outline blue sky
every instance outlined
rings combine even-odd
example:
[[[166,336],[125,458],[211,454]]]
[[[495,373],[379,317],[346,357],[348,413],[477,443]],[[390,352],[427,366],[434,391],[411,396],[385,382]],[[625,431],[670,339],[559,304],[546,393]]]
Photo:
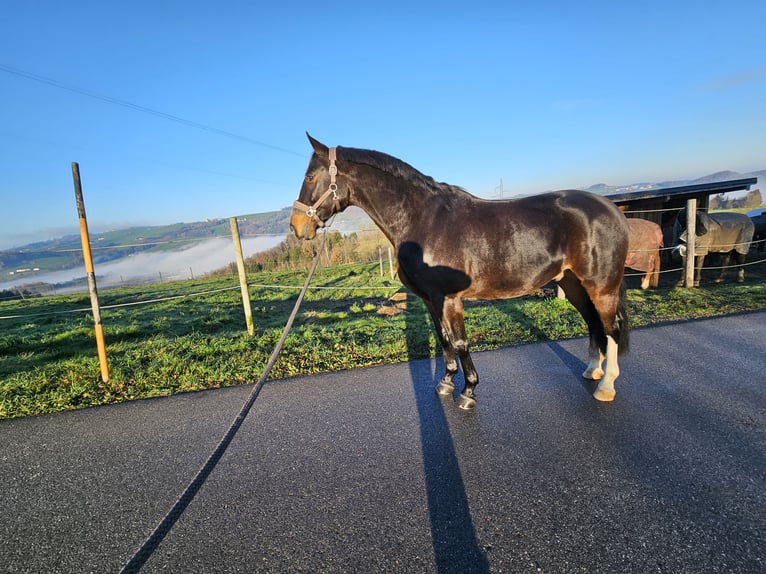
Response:
[[[4,1],[0,39],[0,190],[3,208],[0,249],[77,229],[70,163],[79,162],[90,226],[100,230],[128,224],[162,224],[269,211],[288,206],[295,199],[310,153],[305,131],[328,144],[377,149],[403,159],[422,172],[485,197],[495,195],[502,179],[506,194],[542,192],[551,189],[699,177],[720,170],[748,171],[766,168],[766,4],[758,1],[506,2],[374,2],[130,1]]]

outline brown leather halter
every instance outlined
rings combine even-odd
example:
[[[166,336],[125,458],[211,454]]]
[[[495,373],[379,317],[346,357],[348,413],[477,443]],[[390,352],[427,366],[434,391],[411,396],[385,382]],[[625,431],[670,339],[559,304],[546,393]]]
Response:
[[[337,168],[336,163],[336,148],[332,146],[329,150],[329,165],[330,183],[328,188],[313,205],[309,206],[299,201],[294,201],[293,208],[296,210],[305,212],[307,216],[315,220],[318,227],[325,227],[325,222],[320,219],[317,213],[317,209],[331,194],[333,199],[335,212],[340,211],[340,199],[337,193],[338,187],[336,183]]]

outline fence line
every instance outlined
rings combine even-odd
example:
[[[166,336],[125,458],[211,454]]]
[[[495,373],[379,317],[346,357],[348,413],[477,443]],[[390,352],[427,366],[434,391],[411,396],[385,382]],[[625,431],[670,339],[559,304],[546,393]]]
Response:
[[[237,290],[237,286],[221,288],[165,297],[158,297],[153,299],[101,306],[102,309],[111,309],[157,303],[172,300],[198,297],[230,290]],[[309,288],[315,291],[380,291],[387,292],[399,288],[389,287],[370,287],[366,286],[348,287],[313,286]],[[0,320],[19,319],[30,317],[52,316],[62,314],[87,312],[92,309],[84,308],[59,311],[0,316]],[[290,290],[300,290],[301,286],[254,283],[248,283],[248,288],[259,289]],[[730,265],[733,268],[746,267],[766,263],[766,259],[756,261],[752,261],[741,264]],[[670,269],[664,269],[656,272],[660,274],[675,273],[684,270],[680,266]],[[625,277],[642,276],[646,273],[626,273]],[[722,266],[705,267],[706,270],[717,270],[724,269],[723,265]],[[655,250],[631,250],[630,253],[651,252]],[[751,246],[766,242],[765,239],[751,242]],[[660,251],[673,250],[676,247],[662,247]],[[339,267],[360,264],[358,263],[336,265],[332,267]],[[360,263],[373,263],[373,261],[368,261]],[[731,246],[742,245],[742,242]],[[363,230],[374,232],[377,230]]]
[[[738,263],[727,266],[705,266],[703,270],[713,270],[730,269],[746,267],[766,263],[766,259],[763,260],[747,262],[740,264]],[[685,269],[681,267],[676,267],[671,269],[665,269],[658,271],[648,273],[655,273],[662,274],[682,271]],[[643,276],[648,272],[641,272],[639,273],[625,273],[625,277]]]
[[[626,210],[622,212],[626,214],[631,213],[661,213],[668,212],[672,211],[677,212],[684,208],[675,207],[675,208],[650,209]],[[702,211],[700,208],[698,211]]]
[[[92,251],[101,250],[109,250],[162,245],[166,245],[180,243],[197,243],[214,239],[219,239],[232,238],[231,234],[222,234],[224,233],[210,236],[184,239],[180,239],[157,241],[151,241],[136,243],[105,246],[91,246]],[[73,247],[73,248],[19,249],[14,249],[0,250],[0,256],[4,255],[50,253],[71,253],[82,252],[82,247]],[[242,234],[241,238],[278,237],[288,236],[288,232],[284,233],[270,233]],[[367,233],[381,233],[376,229],[362,229],[345,232],[346,235],[354,233],[358,234]]]
[[[116,309],[125,307],[136,306],[174,300],[198,297],[221,292],[235,290],[239,289],[239,286],[233,286],[185,294],[154,298],[146,300],[106,305],[102,305],[100,309]],[[42,313],[31,313],[15,315],[0,316],[0,320],[33,317],[53,316],[61,314],[78,313],[91,311],[90,307],[57,311],[53,311]],[[310,289],[316,291],[326,290],[343,291],[381,291],[386,292],[399,289],[396,287],[368,287],[364,286],[354,287],[343,287],[311,286]],[[263,289],[288,290],[300,290],[302,286],[284,285],[256,284],[248,283],[248,288]]]
[[[732,250],[736,247],[742,245],[749,245],[751,248],[760,244],[766,242],[766,239],[765,239],[748,242],[743,242],[731,244],[723,244],[716,247],[730,247],[730,250]],[[627,252],[630,253],[635,253],[654,252],[656,249],[632,249]],[[663,251],[674,250],[678,246],[670,246],[668,247],[662,247],[658,248],[659,251]]]
[[[100,306],[106,310],[150,304],[172,300],[192,298],[230,290],[238,290],[239,286],[232,286],[186,294],[155,298],[146,300]],[[352,287],[313,286],[309,288],[314,291],[380,291],[385,293],[397,290],[399,287],[368,287],[362,286]],[[91,311],[90,307],[41,313],[30,313],[15,315],[0,316],[0,320],[17,319],[21,318],[51,316],[62,314],[79,313]],[[248,283],[248,287],[258,289],[293,290],[300,290],[302,286],[292,285],[260,284]],[[766,263],[766,259],[762,260],[730,265],[729,268],[747,267]],[[658,274],[676,273],[684,269],[680,267],[660,270]],[[646,275],[645,271],[640,273],[625,273],[625,277],[636,277]],[[726,269],[722,266],[705,267],[706,270],[713,270]]]

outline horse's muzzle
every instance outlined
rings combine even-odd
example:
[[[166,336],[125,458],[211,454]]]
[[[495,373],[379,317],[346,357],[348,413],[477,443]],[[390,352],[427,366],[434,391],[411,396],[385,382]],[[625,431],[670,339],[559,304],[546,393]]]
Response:
[[[316,235],[316,224],[312,218],[301,212],[293,210],[290,220],[290,228],[298,239],[308,240],[313,239]]]

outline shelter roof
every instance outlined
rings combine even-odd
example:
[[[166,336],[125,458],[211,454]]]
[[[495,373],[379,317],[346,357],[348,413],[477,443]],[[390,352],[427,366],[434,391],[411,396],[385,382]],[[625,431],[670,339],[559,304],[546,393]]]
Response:
[[[747,190],[758,181],[757,176],[739,179],[674,187],[658,188],[647,190],[642,190],[631,192],[607,194],[603,195],[617,204],[648,200],[659,200],[668,201],[673,198],[682,200],[702,196]]]

